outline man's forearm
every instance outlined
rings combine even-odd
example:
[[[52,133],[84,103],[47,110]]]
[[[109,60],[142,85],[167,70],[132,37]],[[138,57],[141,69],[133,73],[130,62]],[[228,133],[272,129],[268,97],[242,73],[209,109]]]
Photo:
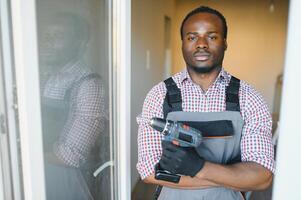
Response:
[[[204,166],[200,172],[194,177],[186,176],[181,176],[180,183],[173,183],[164,181],[156,180],[153,174],[149,176],[143,181],[147,183],[160,185],[174,188],[185,189],[196,189],[214,187],[224,187],[239,191],[244,191],[261,190],[267,188],[271,184],[273,176],[271,172],[262,166],[254,162],[243,162],[231,165],[225,165],[217,164],[206,162]]]
[[[151,175],[146,178],[143,181],[147,183],[165,186],[174,188],[183,189],[198,189],[203,188],[214,187],[219,186],[216,184],[208,180],[202,179],[202,180],[196,177],[185,176],[181,176],[179,183],[173,183],[165,181],[157,180],[154,177],[154,175]]]
[[[243,162],[231,165],[223,165],[206,162],[203,168],[196,176],[201,180],[207,180],[221,186],[229,188],[240,191],[261,190],[267,188],[271,184],[272,178],[272,174],[269,170],[258,164],[254,162]]]

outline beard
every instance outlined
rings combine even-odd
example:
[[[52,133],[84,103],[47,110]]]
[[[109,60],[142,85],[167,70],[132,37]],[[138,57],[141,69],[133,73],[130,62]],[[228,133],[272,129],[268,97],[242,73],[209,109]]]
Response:
[[[221,69],[221,66],[219,65],[214,65],[210,67],[200,67],[189,65],[188,67],[190,68],[195,72],[199,74],[208,74],[215,70]]]

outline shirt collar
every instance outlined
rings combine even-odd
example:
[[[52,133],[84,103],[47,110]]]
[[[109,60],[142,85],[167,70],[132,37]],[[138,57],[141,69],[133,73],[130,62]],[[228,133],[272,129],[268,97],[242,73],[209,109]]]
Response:
[[[231,78],[230,74],[223,69],[225,68],[222,68],[216,80],[221,82],[225,82],[227,85],[230,81],[230,77]],[[192,81],[192,80],[187,70],[187,68],[184,68],[181,73],[180,78],[181,84],[184,81],[188,80]]]
[[[63,67],[58,73],[59,74],[65,74],[65,73],[69,74],[73,74],[73,75],[75,74],[82,73],[82,72],[86,67],[84,63],[80,60],[79,60],[75,62],[70,62]]]

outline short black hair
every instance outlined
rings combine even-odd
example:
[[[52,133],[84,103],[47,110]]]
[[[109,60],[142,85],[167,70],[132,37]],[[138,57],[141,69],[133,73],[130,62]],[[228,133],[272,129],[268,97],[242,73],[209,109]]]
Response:
[[[60,12],[41,14],[41,16],[43,16],[38,18],[38,25],[40,30],[46,28],[47,26],[56,25],[63,27],[64,29],[68,31],[69,35],[69,37],[73,37],[75,41],[88,42],[90,38],[90,29],[89,22],[82,16],[76,13],[70,12],[69,11],[65,12],[59,11]]]
[[[180,32],[181,36],[181,40],[183,40],[183,27],[185,22],[192,16],[199,13],[208,13],[213,14],[220,18],[220,19],[222,22],[224,37],[226,40],[227,36],[227,25],[225,17],[218,11],[212,8],[205,6],[201,6],[197,8],[188,13],[182,22]]]
[[[75,39],[85,43],[89,41],[90,37],[90,31],[89,22],[83,17],[82,16],[75,13],[69,12],[57,12],[52,19],[56,21],[52,22],[56,24],[64,25],[66,29],[68,28],[70,33],[72,33],[73,34],[69,36],[73,36],[74,38]]]

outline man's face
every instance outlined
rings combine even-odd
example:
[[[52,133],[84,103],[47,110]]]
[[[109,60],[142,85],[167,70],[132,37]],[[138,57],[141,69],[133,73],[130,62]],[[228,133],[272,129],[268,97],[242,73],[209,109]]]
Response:
[[[208,13],[199,13],[192,16],[184,23],[183,30],[182,53],[187,66],[189,68],[199,73],[206,73],[210,72],[214,69],[222,66],[223,59],[225,51],[227,47],[226,39],[224,37],[222,22],[216,15]]]
[[[64,65],[77,56],[77,54],[80,42],[78,38],[75,38],[74,30],[67,21],[61,20],[55,22],[45,23],[42,28],[39,32],[39,54],[41,63],[48,65],[52,65],[53,67],[57,66],[58,67]]]

